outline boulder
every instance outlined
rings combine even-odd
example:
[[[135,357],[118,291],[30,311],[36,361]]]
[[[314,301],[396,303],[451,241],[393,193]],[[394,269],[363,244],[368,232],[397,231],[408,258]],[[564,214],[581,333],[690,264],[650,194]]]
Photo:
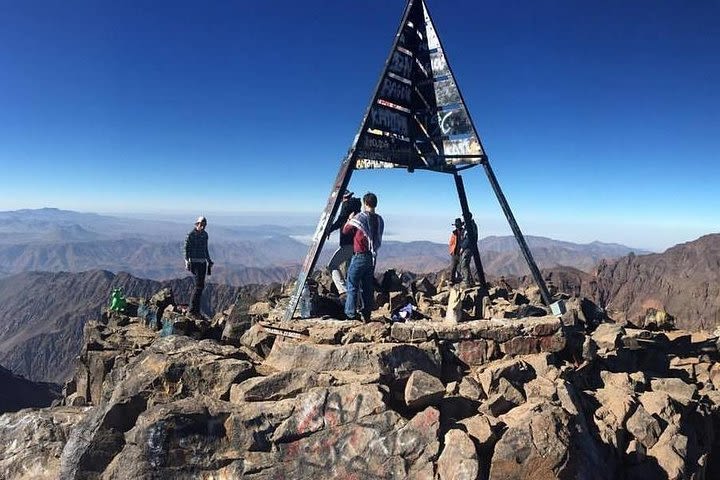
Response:
[[[601,323],[592,334],[591,337],[599,349],[603,349],[606,351],[614,351],[622,345],[622,337],[624,334],[624,329],[621,324],[611,323]]]
[[[681,427],[675,422],[671,422],[665,429],[655,444],[647,453],[648,457],[654,458],[663,470],[668,479],[680,479],[685,478],[686,468],[686,459],[688,451],[688,438],[681,431]]]
[[[629,374],[624,372],[615,373],[607,371],[601,371],[600,374],[601,380],[605,388],[610,388],[618,390],[627,394],[633,394],[636,390],[636,384],[631,379]]]
[[[506,360],[501,360],[489,363],[478,373],[476,378],[482,387],[485,394],[489,396],[497,392],[500,379],[504,378],[514,385],[521,385],[535,377],[535,372],[529,364],[521,359],[508,359]]]
[[[651,415],[655,415],[666,422],[675,414],[678,413],[679,410],[675,403],[667,392],[661,391],[650,391],[641,393],[638,398],[640,403],[647,412]]]
[[[421,409],[431,405],[436,405],[439,400],[442,399],[445,393],[445,387],[439,379],[425,372],[419,370],[411,373],[408,379],[405,387],[404,396],[405,404],[412,409]]]
[[[492,340],[478,339],[464,340],[454,344],[454,352],[458,359],[468,367],[480,366],[500,356],[500,350],[497,343]]]
[[[256,299],[248,293],[240,293],[231,308],[229,314],[226,319],[224,328],[221,335],[223,341],[236,345],[240,343],[242,338],[246,331],[252,327],[252,320],[254,313],[250,313],[250,309],[256,303]],[[259,311],[260,307],[255,307],[255,311]]]
[[[694,370],[694,378],[696,383],[704,385],[711,383],[710,377],[710,373],[712,368],[717,363],[704,362],[700,362],[693,366]]]
[[[483,311],[484,299],[486,298],[485,291],[482,287],[473,287],[463,291],[462,296],[462,306],[464,313],[464,317],[467,319],[480,319],[484,317]]]
[[[448,302],[450,295],[450,290],[446,290],[438,293],[436,295],[432,296],[432,301],[436,303],[446,305]]]
[[[539,337],[531,336],[516,336],[501,344],[500,348],[503,353],[509,355],[525,355],[543,352],[560,352],[565,348],[566,342],[564,335],[559,333],[552,335]]]
[[[403,290],[403,285],[402,280],[394,269],[389,269],[383,273],[381,282],[381,286],[380,290],[386,292],[394,292]]]
[[[241,336],[226,336],[227,330],[227,325],[222,338],[223,342],[235,345],[242,345],[250,349],[256,353],[264,357],[269,354],[275,341],[275,336],[269,333],[259,324],[255,324],[244,332]]]
[[[447,323],[455,324],[465,320],[465,315],[462,303],[462,290],[458,287],[451,287],[450,290],[447,305],[446,315],[445,319]]]
[[[514,305],[525,305],[530,303],[530,301],[526,296],[519,292],[515,292],[510,296],[509,301]]]
[[[482,390],[482,388],[476,380],[469,376],[464,376],[459,384],[458,393],[462,397],[477,401],[484,397],[484,393]]]
[[[542,352],[541,353],[523,356],[520,359],[526,362],[538,376],[544,376],[553,381],[560,375],[559,369],[554,365],[555,357],[551,352]]]
[[[254,377],[231,387],[230,399],[233,403],[265,401],[274,401],[293,397],[312,388],[320,386],[330,386],[330,376],[326,375],[324,379],[320,374],[308,370],[299,369],[282,372],[278,372],[264,377]]]
[[[492,394],[481,406],[481,412],[497,417],[524,403],[525,399],[522,393],[507,380],[504,378],[500,378],[497,389],[497,393]]]
[[[468,434],[458,429],[451,429],[445,434],[444,441],[445,446],[437,462],[438,480],[451,480],[474,479],[478,478],[479,468],[478,459],[474,443],[469,437]]]
[[[67,437],[72,428],[83,418],[87,408],[71,407],[57,407],[38,410],[22,410],[18,412],[0,415],[0,448],[0,478],[18,480],[54,480],[59,478],[60,455],[65,445]]]
[[[590,362],[593,361],[597,358],[597,352],[598,348],[596,343],[593,341],[591,336],[585,336],[582,346],[582,359]]]
[[[331,320],[322,320],[308,326],[307,331],[310,341],[321,344],[340,344],[343,338],[352,328],[357,326],[359,324],[353,321]]]
[[[649,330],[661,330],[666,331],[675,330],[675,318],[666,311],[653,308],[648,308],[640,323],[639,327]]]
[[[658,391],[665,392],[674,400],[679,403],[686,406],[697,396],[697,385],[693,384],[689,384],[678,378],[653,378],[650,383],[652,390],[658,392]]]
[[[509,292],[507,288],[503,287],[491,287],[488,292],[488,297],[492,300],[504,299],[507,300],[509,296]],[[528,298],[524,294],[523,297]]]
[[[468,434],[476,443],[480,449],[488,449],[492,447],[498,439],[494,431],[493,426],[487,416],[479,414],[457,422],[463,426]]]
[[[202,478],[205,472],[216,472],[216,478],[241,478],[258,468],[257,464],[272,465],[275,456],[269,452],[271,445],[269,437],[275,428],[292,413],[292,401],[256,403],[236,405],[216,400],[205,395],[193,397],[151,407],[140,415],[132,429],[127,432],[123,448],[112,460],[104,471],[102,477],[123,480],[142,478]]]
[[[287,443],[309,435],[325,428],[337,427],[349,423],[360,421],[366,416],[383,413],[386,409],[382,393],[376,385],[363,385],[356,384],[337,387],[311,389],[307,392],[299,395],[294,399],[294,408],[291,415],[281,423],[271,438],[274,443]]]
[[[257,302],[253,304],[249,307],[247,312],[249,315],[256,316],[266,317],[271,313],[272,307],[270,303],[266,301],[260,301],[262,302]],[[232,309],[231,314],[232,316]]]
[[[182,336],[171,336],[158,339],[148,348],[121,368],[116,366],[106,384],[110,391],[106,398],[84,417],[70,433],[61,457],[61,478],[91,477],[106,468],[115,455],[121,451],[125,444],[124,434],[132,428],[140,414],[150,405],[166,403],[199,394],[206,395],[217,399],[228,398],[231,385],[254,375],[252,364],[243,358],[241,351],[234,347],[221,345],[209,340],[198,341]]]
[[[350,478],[415,478],[432,479],[434,474],[432,460],[438,457],[439,443],[437,439],[439,428],[439,412],[431,407],[417,414],[408,422],[392,410],[360,417],[356,412],[355,400],[351,399],[342,410],[347,418],[356,420],[319,430],[312,434],[287,443],[280,443],[277,447],[277,462],[272,468],[262,471],[262,478],[286,478],[315,480],[319,478],[345,479]]]
[[[662,429],[657,419],[648,413],[642,405],[638,405],[635,411],[627,421],[627,429],[637,440],[641,444],[647,449],[652,448],[655,444],[662,433]]]
[[[554,381],[552,381],[542,376],[539,376],[523,385],[525,394],[528,399],[540,399],[553,400],[557,398],[557,389]]]
[[[437,294],[437,289],[430,280],[426,277],[422,277],[414,282],[414,288],[417,292],[421,292],[427,296],[432,297]]]
[[[440,375],[440,353],[435,343],[415,345],[401,344],[364,344],[356,343],[345,345],[318,345],[290,339],[276,341],[263,366],[280,371],[287,371],[301,368],[317,372],[324,372],[338,370],[349,370],[359,374],[372,373],[395,380],[406,380],[414,370],[421,370],[435,376]]]
[[[156,293],[149,299],[148,303],[150,307],[154,310],[158,319],[162,317],[164,312],[167,307],[176,305],[173,293],[170,288],[163,288]]]
[[[635,398],[622,389],[611,387],[605,387],[596,391],[595,396],[600,404],[594,414],[594,422],[597,427],[600,438],[606,443],[612,445],[619,452],[623,452],[627,447],[628,437],[625,425],[636,404]]]
[[[720,363],[714,362],[709,371],[709,379],[712,384],[716,390],[720,390]],[[720,343],[720,338],[719,341]]]
[[[607,315],[603,309],[584,296],[580,301],[579,310],[579,318],[586,326],[586,328],[592,329],[608,319]]]
[[[372,323],[358,325],[350,329],[343,338],[342,342],[343,344],[356,343],[371,343],[384,341],[389,336],[390,326],[386,324],[378,322],[370,322]]]
[[[596,446],[589,437],[578,431],[573,416],[558,406],[544,402],[542,403],[527,403],[513,410],[502,418],[508,428],[495,445],[490,467],[489,480],[519,480],[523,479],[544,480],[564,478],[610,479],[614,477],[613,469],[604,464]]]
[[[390,331],[390,338],[394,341],[408,343],[421,343],[429,341],[434,336],[434,332],[430,328],[425,328],[418,322],[411,321],[409,322],[401,322],[393,324]]]

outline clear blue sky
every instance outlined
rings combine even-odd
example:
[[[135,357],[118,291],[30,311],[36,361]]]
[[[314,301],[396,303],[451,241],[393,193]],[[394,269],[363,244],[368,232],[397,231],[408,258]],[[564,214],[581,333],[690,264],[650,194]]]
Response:
[[[403,0],[325,1],[44,1],[0,0],[0,175],[3,181],[0,209],[52,207],[105,212],[199,212],[287,211],[320,213],[340,161],[355,134],[385,60],[405,4]],[[635,0],[583,1],[427,1],[470,111],[498,177],[525,233],[576,241],[602,240],[658,249],[720,229],[720,2]],[[399,171],[357,171],[351,185],[357,193],[372,189],[380,195],[380,210],[395,218],[428,219],[404,222],[403,237],[439,239],[459,211],[450,176]],[[464,175],[472,208],[484,234],[508,233],[481,167]]]

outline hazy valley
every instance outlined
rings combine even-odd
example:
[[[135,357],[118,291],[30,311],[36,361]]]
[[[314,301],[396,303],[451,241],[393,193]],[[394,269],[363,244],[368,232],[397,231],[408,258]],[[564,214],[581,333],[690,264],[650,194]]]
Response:
[[[0,212],[0,276],[29,271],[78,272],[95,269],[129,273],[138,277],[160,280],[179,278],[186,275],[182,261],[182,245],[190,226],[172,222],[134,219],[51,209]],[[307,251],[307,245],[293,238],[313,230],[314,226],[292,227],[269,225],[234,227],[212,224],[209,229],[211,254],[215,263],[213,282],[231,285],[287,281],[297,273]],[[540,268],[568,266],[591,272],[602,259],[612,260],[632,252],[639,254],[648,252],[620,245],[603,243],[578,244],[539,237],[527,236],[527,241]],[[420,273],[434,272],[446,268],[449,261],[446,245],[424,241],[406,242],[384,242],[378,265],[380,269],[392,268]],[[482,237],[479,246],[484,267],[488,276],[527,274],[527,268],[513,237]],[[333,236],[325,245],[319,264],[325,264],[337,245],[337,237]]]

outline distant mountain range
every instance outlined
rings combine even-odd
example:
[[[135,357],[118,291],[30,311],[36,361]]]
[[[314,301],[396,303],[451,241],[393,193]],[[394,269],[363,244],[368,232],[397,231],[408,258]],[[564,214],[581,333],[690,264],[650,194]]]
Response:
[[[171,286],[179,303],[187,303],[192,289],[191,277],[162,282],[137,278],[126,273],[115,274],[101,269],[78,273],[25,272],[0,279],[0,364],[33,381],[64,382],[72,370],[72,361],[79,350],[84,325],[87,320],[99,317],[102,305],[107,305],[110,289],[119,285],[128,295],[148,297],[164,286]],[[672,248],[661,254],[641,255],[630,254],[615,261],[602,261],[594,274],[570,267],[559,267],[543,271],[544,276],[562,291],[588,296],[610,311],[614,319],[635,321],[649,307],[664,309],[677,318],[677,325],[689,329],[705,328],[711,330],[720,324],[720,234],[713,234]],[[237,287],[209,283],[204,298],[204,310],[211,314],[232,304],[240,291],[259,299],[272,287],[253,286]],[[531,283],[531,278],[507,278],[512,283]],[[417,250],[436,248],[420,241]]]
[[[674,246],[663,253],[639,256],[629,255],[614,262],[606,262],[600,265],[597,276],[598,291],[595,297],[611,311],[631,321],[643,316],[648,308],[662,309],[676,317],[678,326],[691,330],[703,329],[711,331],[720,325],[720,234],[710,234],[693,241]]]
[[[0,212],[0,276],[29,271],[77,272],[92,269],[103,269],[115,272],[127,272],[140,277],[161,280],[186,276],[182,261],[183,239],[192,226],[172,222],[133,219],[52,209]],[[305,228],[268,225],[235,227],[213,225],[209,228],[211,253],[216,264],[213,274],[214,281],[231,285],[287,281],[298,273],[308,247],[293,237],[312,231],[312,225]],[[539,266],[544,269],[563,265],[590,271],[603,259],[611,260],[632,252],[642,254],[647,252],[619,245],[595,242],[583,245],[540,237],[527,236],[527,241]],[[390,268],[416,272],[434,272],[447,267],[449,260],[446,245],[427,241],[405,242],[384,242],[378,263],[380,269]],[[486,237],[481,240],[479,246],[484,267],[488,276],[521,275],[529,271],[513,237]],[[324,265],[336,247],[335,242],[328,242],[318,264]]]
[[[716,233],[703,236],[693,241],[677,245],[659,254],[636,255],[630,254],[614,261],[605,261],[600,263],[594,275],[567,266],[543,270],[544,276],[561,291],[580,294],[592,299],[608,311],[611,317],[617,321],[628,321],[636,323],[644,316],[649,308],[664,310],[676,318],[676,327],[692,331],[699,330],[712,331],[720,326],[720,234]],[[512,282],[527,285],[533,283],[533,278],[526,276]]]

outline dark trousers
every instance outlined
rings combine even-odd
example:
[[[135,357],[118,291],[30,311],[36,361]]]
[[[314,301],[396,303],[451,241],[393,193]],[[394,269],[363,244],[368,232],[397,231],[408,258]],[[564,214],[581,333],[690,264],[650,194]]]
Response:
[[[195,287],[189,308],[189,312],[198,315],[200,314],[200,306],[202,294],[205,284],[205,280],[207,268],[207,263],[203,262],[191,262],[191,272],[194,276],[195,282]]]
[[[461,258],[459,254],[455,255],[451,255],[451,262],[450,269],[449,284],[453,284],[457,283],[458,279],[458,267],[460,263],[460,258]]]
[[[462,251],[461,258],[461,269],[463,280],[468,286],[474,286],[474,281],[471,272],[471,261],[473,257],[473,252],[467,249]]]

